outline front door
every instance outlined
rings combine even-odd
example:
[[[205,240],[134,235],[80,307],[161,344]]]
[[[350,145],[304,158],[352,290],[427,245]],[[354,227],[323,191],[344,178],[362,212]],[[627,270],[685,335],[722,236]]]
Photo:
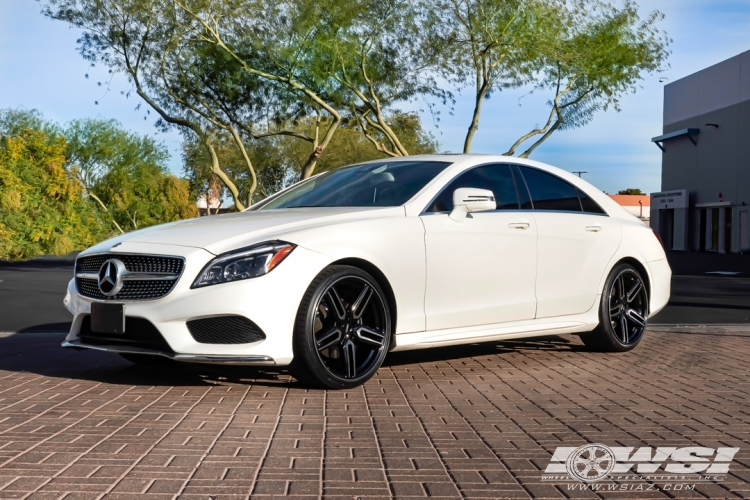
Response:
[[[487,165],[474,168],[459,175],[436,199],[421,217],[425,228],[426,258],[426,282],[425,307],[427,330],[434,330],[533,319],[536,307],[535,288],[537,261],[537,227],[531,210],[521,211],[513,173],[508,165]],[[489,189],[495,194],[498,210],[472,213],[462,222],[453,221],[448,215],[453,208],[452,199],[454,190],[463,187]]]

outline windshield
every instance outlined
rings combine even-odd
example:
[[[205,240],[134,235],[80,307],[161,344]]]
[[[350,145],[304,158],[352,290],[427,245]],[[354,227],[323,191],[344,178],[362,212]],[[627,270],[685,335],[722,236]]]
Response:
[[[451,162],[431,161],[391,161],[380,163],[371,163],[332,170],[300,184],[262,205],[259,210],[302,207],[385,207],[402,205],[410,199],[431,180],[448,166]]]

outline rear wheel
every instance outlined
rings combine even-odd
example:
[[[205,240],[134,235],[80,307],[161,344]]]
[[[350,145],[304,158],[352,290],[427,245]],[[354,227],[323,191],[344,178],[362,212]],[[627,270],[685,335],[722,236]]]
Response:
[[[580,336],[586,346],[594,350],[614,352],[622,352],[631,350],[641,341],[647,324],[648,312],[648,295],[645,283],[639,272],[632,266],[628,264],[620,264],[613,269],[606,281],[602,296],[600,308],[600,322],[596,329]]]
[[[390,311],[382,289],[373,277],[361,269],[349,266],[330,266],[315,278],[302,299],[295,323],[293,369],[299,380],[321,387],[333,389],[354,387],[363,383],[375,374],[386,356],[392,332]]]

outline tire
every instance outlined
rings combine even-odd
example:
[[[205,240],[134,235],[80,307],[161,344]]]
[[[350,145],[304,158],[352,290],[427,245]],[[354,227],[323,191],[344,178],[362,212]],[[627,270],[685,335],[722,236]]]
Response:
[[[173,360],[157,355],[138,354],[126,353],[119,353],[120,356],[130,362],[140,366],[153,367],[167,367],[172,365],[175,363]]]
[[[599,314],[600,322],[596,329],[580,336],[586,346],[592,350],[607,352],[622,352],[629,351],[636,347],[641,340],[647,325],[648,311],[648,293],[645,282],[638,270],[628,264],[618,264],[610,273],[605,283],[602,295]]]
[[[392,335],[392,317],[384,292],[378,283],[370,274],[356,267],[337,265],[324,269],[312,282],[303,296],[296,318],[293,336],[294,359],[291,368],[298,381],[327,389],[342,389],[355,387],[365,382],[375,374],[386,356]]]

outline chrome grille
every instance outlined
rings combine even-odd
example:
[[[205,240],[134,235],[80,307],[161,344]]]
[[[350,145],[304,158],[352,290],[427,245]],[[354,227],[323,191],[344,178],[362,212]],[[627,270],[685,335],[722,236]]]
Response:
[[[159,299],[170,293],[176,284],[184,268],[184,259],[180,257],[160,256],[129,254],[114,254],[102,254],[80,257],[76,262],[76,285],[79,293],[84,296],[102,300],[126,300],[130,301]],[[131,279],[124,281],[121,289],[116,295],[108,297],[101,293],[97,279],[89,275],[98,273],[101,267],[107,259],[117,259],[123,262],[128,272],[134,273],[153,274],[153,276],[143,276],[144,279]],[[161,274],[170,275],[170,278],[159,279]]]
[[[133,272],[156,273],[163,273],[180,274],[183,268],[184,262],[183,258],[173,257],[126,254],[99,254],[79,258],[76,262],[76,272],[99,272],[102,265],[108,259],[115,258],[121,260],[129,271]]]

